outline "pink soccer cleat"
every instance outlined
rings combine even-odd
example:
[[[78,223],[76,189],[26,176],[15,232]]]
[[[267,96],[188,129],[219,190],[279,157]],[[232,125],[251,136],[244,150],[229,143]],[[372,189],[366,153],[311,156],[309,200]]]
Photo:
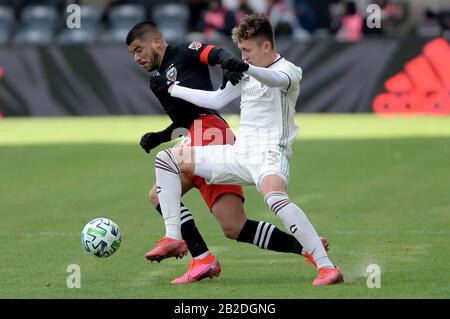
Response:
[[[188,250],[187,246],[184,240],[179,240],[168,237],[164,237],[156,242],[159,244],[153,249],[145,254],[145,258],[151,262],[155,261],[159,262],[164,259],[172,257],[181,258],[187,254]]]
[[[325,267],[319,269],[319,274],[315,280],[311,283],[315,286],[330,285],[345,281],[344,280],[343,275],[338,266],[335,265],[335,269],[325,268]]]
[[[317,265],[312,255],[306,252],[305,251],[304,256],[306,259],[305,264],[308,263],[309,263],[317,267]],[[329,250],[329,244],[327,240],[328,239],[324,237],[320,237],[320,239],[325,250],[327,253]]]
[[[221,271],[221,267],[219,262],[215,256],[211,252],[207,256],[201,259],[196,259],[192,258],[187,272],[181,277],[174,279],[170,284],[178,284],[189,283],[201,280],[208,277],[211,278],[219,276]]]

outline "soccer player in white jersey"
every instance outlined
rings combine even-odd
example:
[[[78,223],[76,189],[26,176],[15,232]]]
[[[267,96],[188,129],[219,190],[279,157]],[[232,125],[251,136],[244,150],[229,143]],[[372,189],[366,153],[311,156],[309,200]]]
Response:
[[[298,130],[294,122],[295,106],[299,93],[299,84],[302,77],[302,70],[275,52],[273,29],[266,17],[260,14],[253,14],[245,17],[233,31],[233,40],[242,51],[242,59],[230,58],[222,62],[222,68],[244,73],[243,79],[235,86],[228,83],[224,90],[210,91],[197,90],[166,82],[169,93],[173,96],[210,109],[219,109],[241,95],[241,117],[238,136],[234,145],[197,146],[169,149],[159,152],[156,157],[156,179],[160,191],[158,195],[166,227],[166,236],[180,241],[180,207],[181,185],[178,173],[191,173],[204,178],[210,184],[235,184],[246,185],[255,184],[268,206],[281,220],[284,225],[314,259],[319,272],[312,285],[329,285],[343,281],[343,276],[339,268],[331,262],[314,228],[302,210],[288,198],[287,189],[291,148]]]

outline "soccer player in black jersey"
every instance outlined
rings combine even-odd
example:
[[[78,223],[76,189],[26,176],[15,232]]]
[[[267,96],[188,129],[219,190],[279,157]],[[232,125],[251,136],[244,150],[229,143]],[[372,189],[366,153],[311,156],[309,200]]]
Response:
[[[147,153],[152,149],[163,143],[179,137],[180,129],[189,132],[188,136],[180,143],[184,146],[234,143],[234,138],[228,125],[216,111],[200,107],[180,99],[174,98],[167,93],[167,89],[172,83],[177,82],[186,87],[204,90],[213,90],[208,67],[221,63],[234,55],[225,50],[209,44],[203,44],[197,41],[168,45],[156,25],[149,21],[144,21],[135,25],[127,35],[126,43],[136,62],[149,72],[156,71],[159,76],[150,76],[150,86],[172,122],[166,129],[158,132],[149,132],[142,136],[140,144]],[[266,222],[247,219],[243,207],[244,196],[242,188],[236,185],[209,185],[201,177],[180,174],[183,194],[194,187],[198,188],[208,207],[220,224],[226,237],[256,245],[262,248],[282,252],[301,254],[303,248],[293,236]],[[221,267],[217,259],[208,249],[206,244],[196,226],[192,215],[182,203],[171,203],[181,210],[181,240],[176,240],[166,236],[159,240],[156,248],[148,252],[145,256],[150,261],[160,261],[169,257],[181,257],[190,251],[192,258],[188,271],[181,277],[173,280],[173,284],[186,283],[220,275]],[[242,75],[238,73],[224,71],[222,87],[229,81],[234,85],[239,81]],[[149,194],[150,200],[160,214],[162,213],[158,198],[158,186],[153,186]],[[323,238],[324,246],[328,245]]]

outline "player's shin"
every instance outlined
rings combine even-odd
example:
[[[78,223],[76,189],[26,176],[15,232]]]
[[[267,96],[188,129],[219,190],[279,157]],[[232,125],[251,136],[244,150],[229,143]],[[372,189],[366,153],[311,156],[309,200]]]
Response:
[[[280,218],[284,225],[300,243],[308,253],[312,255],[316,263],[318,268],[326,267],[329,268],[334,268],[333,264],[331,263],[320,239],[312,224],[310,222],[302,210],[296,205],[290,202],[286,193],[280,192],[270,192],[265,197],[265,201],[272,211],[275,214]]]
[[[155,162],[156,181],[158,197],[164,219],[166,230],[166,236],[175,239],[182,240],[181,232],[180,209],[181,187],[181,182],[179,177],[180,169],[178,165],[170,151],[171,150],[163,150],[156,155]]]

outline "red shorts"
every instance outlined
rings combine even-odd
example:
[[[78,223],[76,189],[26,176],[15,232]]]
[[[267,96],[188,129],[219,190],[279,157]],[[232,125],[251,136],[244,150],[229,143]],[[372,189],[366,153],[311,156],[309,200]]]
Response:
[[[194,121],[190,128],[189,135],[181,143],[180,147],[194,146],[215,145],[234,144],[235,137],[232,131],[226,122],[217,116],[208,114],[200,117]],[[185,174],[193,180],[196,188],[198,188],[205,202],[210,209],[221,195],[226,194],[235,194],[243,199],[245,199],[242,187],[238,185],[220,184],[207,184],[203,178],[189,173]]]

